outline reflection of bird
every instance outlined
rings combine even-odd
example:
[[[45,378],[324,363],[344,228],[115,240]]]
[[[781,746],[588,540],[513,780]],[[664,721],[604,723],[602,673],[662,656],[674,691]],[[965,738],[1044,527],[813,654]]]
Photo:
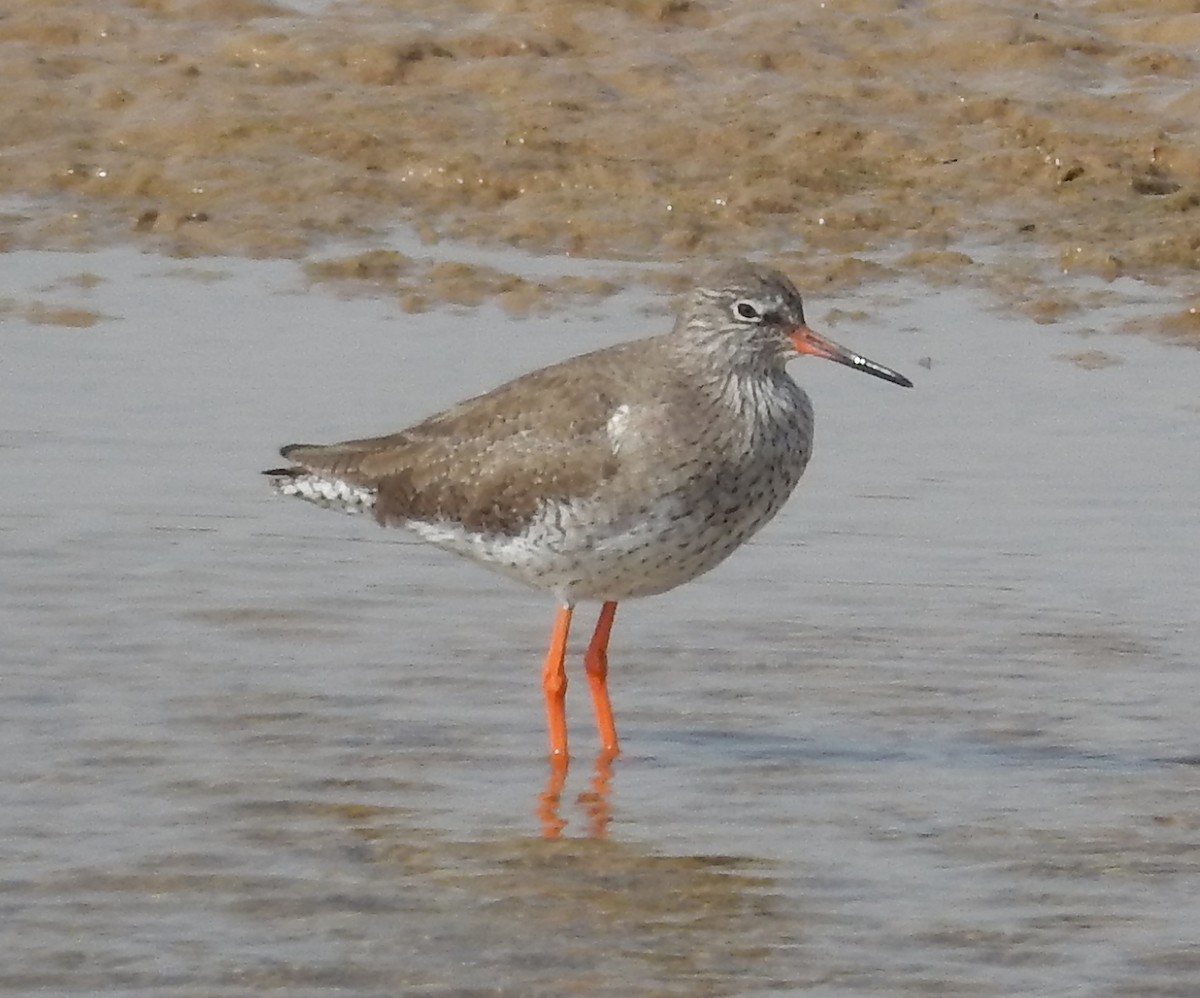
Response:
[[[394,434],[327,445],[289,445],[280,452],[293,466],[266,472],[279,492],[347,511],[370,511],[381,524],[400,524],[433,542],[552,594],[560,602],[542,675],[552,757],[567,758],[564,655],[573,606],[581,598],[603,603],[584,661],[604,753],[616,754],[617,738],[606,684],[609,635],[618,601],[665,592],[715,567],[776,514],[793,491],[811,455],[813,416],[810,400],[784,368],[797,353],[823,357],[910,388],[908,379],[815,334],[805,324],[800,295],[783,273],[743,262],[722,267],[692,291],[671,332],[599,350],[535,371]]]

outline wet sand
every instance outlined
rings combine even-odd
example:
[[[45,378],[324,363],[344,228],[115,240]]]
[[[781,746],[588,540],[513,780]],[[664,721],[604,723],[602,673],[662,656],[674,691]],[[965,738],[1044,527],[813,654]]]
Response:
[[[9,253],[0,283],[9,311],[0,392],[5,474],[0,480],[0,628],[6,636],[2,707],[0,993],[216,995],[725,995],[786,994],[1192,996],[1200,979],[1200,800],[1197,796],[1195,551],[1200,358],[1142,337],[1056,332],[986,311],[978,293],[901,283],[835,297],[809,296],[813,324],[915,377],[909,393],[816,361],[793,365],[818,406],[817,453],[796,497],[761,537],[709,576],[671,595],[624,606],[612,653],[614,699],[626,751],[598,782],[588,755],[594,742],[581,682],[569,699],[578,756],[558,808],[562,838],[543,841],[544,736],[536,673],[552,610],[546,600],[399,534],[269,495],[257,472],[282,440],[388,429],[534,365],[647,330],[662,300],[624,294],[561,317],[512,320],[498,307],[404,315],[390,300],[338,300],[312,288],[296,264],[209,259],[201,267],[115,249],[91,254]],[[1118,281],[1126,300],[1091,317],[1111,328],[1154,306],[1158,290]],[[103,315],[94,325],[45,326],[20,317],[27,302]]]
[[[810,289],[873,280],[881,270],[846,257],[887,250],[886,268],[939,281],[980,282],[1042,322],[1087,306],[1062,288],[1058,272],[1180,281],[1179,294],[1146,319],[1149,328],[1196,342],[1200,148],[1196,9],[1192,0],[997,4],[976,0],[733,3],[695,0],[630,0],[563,4],[549,0],[319,3],[195,0],[186,3],[48,0],[35,5],[9,0],[1,18],[0,192],[17,197],[0,230],[7,246],[90,246],[126,240],[183,256],[221,253],[296,257],[357,236],[368,250],[402,221],[431,241],[446,237],[531,251],[667,263],[749,253],[782,255]],[[460,281],[421,287],[426,300],[463,293]],[[512,289],[480,278],[472,294],[487,296]]]

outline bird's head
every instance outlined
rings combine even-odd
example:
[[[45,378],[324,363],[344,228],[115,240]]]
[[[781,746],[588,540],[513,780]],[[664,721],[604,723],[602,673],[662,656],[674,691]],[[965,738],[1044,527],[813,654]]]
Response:
[[[801,296],[789,279],[777,270],[740,261],[715,268],[694,288],[677,321],[674,333],[713,363],[735,369],[779,369],[799,353],[825,358],[908,388],[913,384],[902,375],[853,352],[811,330],[805,320]]]

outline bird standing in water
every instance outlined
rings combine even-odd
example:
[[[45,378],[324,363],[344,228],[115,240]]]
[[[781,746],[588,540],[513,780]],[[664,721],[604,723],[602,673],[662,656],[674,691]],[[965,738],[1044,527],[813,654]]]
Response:
[[[280,450],[291,466],[267,471],[277,491],[331,508],[371,513],[380,524],[404,526],[425,539],[551,594],[559,604],[542,673],[551,759],[567,760],[565,651],[574,607],[579,600],[601,601],[601,611],[584,659],[603,755],[616,756],[618,741],[607,685],[609,638],[618,602],[665,592],[712,569],[769,521],[792,493],[810,458],[814,415],[809,397],[786,371],[787,361],[801,354],[825,358],[908,388],[910,380],[813,332],[805,323],[800,295],[788,278],[775,269],[739,262],[717,268],[691,291],[670,332],[602,349],[535,371],[396,433],[326,445],[292,444]]]

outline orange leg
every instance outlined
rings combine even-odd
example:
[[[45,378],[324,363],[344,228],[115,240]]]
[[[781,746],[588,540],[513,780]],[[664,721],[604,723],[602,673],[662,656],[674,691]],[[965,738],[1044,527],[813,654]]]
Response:
[[[619,753],[617,734],[607,686],[607,648],[617,605],[616,601],[607,601],[602,606],[594,633],[585,654],[585,668],[593,703],[602,754],[612,758]]]
[[[572,614],[572,605],[560,606],[556,617],[542,673],[542,686],[544,692],[551,762],[565,767],[568,756],[565,702],[567,679],[564,665],[567,642]]]

